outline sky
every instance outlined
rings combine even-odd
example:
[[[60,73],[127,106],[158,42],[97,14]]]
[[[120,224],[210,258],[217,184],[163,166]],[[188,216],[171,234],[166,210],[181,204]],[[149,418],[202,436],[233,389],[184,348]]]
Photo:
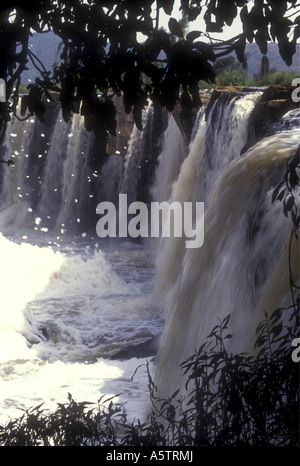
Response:
[[[231,38],[237,35],[242,32],[242,25],[238,14],[232,25],[224,27],[222,33],[213,33],[212,36],[215,39],[222,40],[226,40]],[[196,20],[190,23],[189,31],[196,30],[205,32],[206,27],[203,19],[201,14]],[[182,17],[180,9],[180,0],[175,0],[172,14],[171,16],[178,20]],[[168,22],[170,17],[164,13],[164,12],[161,8],[160,15],[160,26],[161,26],[168,30]],[[198,40],[206,40],[205,36],[202,38]],[[248,4],[251,5],[252,1]]]

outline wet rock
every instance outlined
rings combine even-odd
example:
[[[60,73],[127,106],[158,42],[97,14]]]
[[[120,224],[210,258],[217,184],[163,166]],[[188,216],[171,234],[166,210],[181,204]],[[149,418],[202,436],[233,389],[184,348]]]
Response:
[[[292,94],[294,87],[286,85],[274,85],[266,88],[260,88],[263,92],[260,98],[257,102],[250,116],[249,123],[248,138],[246,144],[242,150],[242,154],[257,142],[265,136],[270,127],[281,119],[284,114],[291,110],[299,108],[299,104],[292,100]]]
[[[117,154],[123,156],[127,155],[126,154],[129,141],[134,125],[134,121],[132,113],[126,114],[123,101],[123,96],[114,96],[112,99],[114,104],[116,108],[116,122],[117,120],[116,136],[114,136],[109,133],[107,137],[106,150],[107,155]]]
[[[132,358],[143,358],[156,356],[159,347],[160,335],[158,335],[140,344],[136,345],[130,345],[126,347],[119,351],[110,358],[113,360],[128,360]]]

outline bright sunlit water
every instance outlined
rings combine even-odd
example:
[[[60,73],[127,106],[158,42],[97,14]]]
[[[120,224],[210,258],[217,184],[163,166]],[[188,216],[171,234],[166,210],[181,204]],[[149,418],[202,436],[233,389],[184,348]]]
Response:
[[[61,242],[60,247],[47,245],[45,238],[34,245],[14,237],[13,241],[0,235],[0,250],[3,267],[0,285],[1,300],[0,365],[1,421],[21,414],[19,408],[27,409],[45,401],[45,408],[55,409],[57,402],[65,402],[69,393],[78,401],[96,402],[103,395],[122,394],[118,400],[129,402],[127,410],[131,416],[142,416],[147,398],[147,380],[145,368],[140,368],[132,381],[134,370],[147,360],[133,358],[128,361],[111,361],[110,357],[126,346],[139,344],[160,333],[163,325],[159,306],[148,297],[152,286],[153,266],[150,252],[136,244],[124,243],[116,248],[112,245],[106,245],[105,250],[101,250],[97,242]],[[147,361],[153,364],[150,356]]]
[[[292,222],[283,215],[281,203],[271,204],[272,191],[283,178],[286,161],[297,149],[299,142],[299,115],[295,110],[286,114],[263,139],[243,153],[249,134],[249,118],[262,92],[257,91],[238,95],[222,94],[213,104],[207,120],[203,108],[198,113],[190,145],[183,137],[173,118],[169,117],[167,131],[154,129],[154,111],[150,106],[144,113],[144,132],[134,128],[125,158],[114,155],[107,158],[97,169],[89,162],[94,140],[86,133],[80,114],[68,126],[57,111],[51,130],[34,120],[20,122],[15,119],[8,126],[4,157],[15,159],[14,167],[1,167],[0,242],[1,271],[0,282],[0,423],[21,414],[20,410],[46,403],[44,408],[55,409],[57,403],[66,403],[69,392],[78,401],[96,402],[103,395],[119,395],[131,417],[144,417],[149,405],[147,370],[144,366],[147,362],[163,397],[169,396],[185,383],[179,365],[201,345],[219,319],[232,314],[232,349],[246,351],[253,347],[255,324],[259,322],[265,310],[272,311],[275,307],[289,304],[289,278],[286,253]],[[143,244],[130,241],[102,241],[96,235],[96,204],[102,200],[114,202],[120,192],[127,194],[130,202],[140,198],[159,201],[205,202],[205,235],[203,248],[186,250],[184,238],[177,237],[153,243],[151,239]],[[119,357],[119,352],[129,346],[142,344],[162,334],[157,359],[140,357],[138,350],[128,361]],[[156,159],[151,155],[155,137],[161,149]]]

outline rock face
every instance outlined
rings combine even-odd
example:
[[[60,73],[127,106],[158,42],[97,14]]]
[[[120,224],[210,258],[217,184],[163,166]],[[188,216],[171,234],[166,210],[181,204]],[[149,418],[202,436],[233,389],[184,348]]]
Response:
[[[284,114],[291,110],[299,108],[299,103],[292,101],[292,94],[295,88],[290,85],[271,85],[273,86],[256,88],[251,87],[229,86],[219,87],[214,89],[210,96],[206,111],[207,116],[213,104],[222,93],[230,93],[233,97],[237,95],[258,90],[262,91],[262,95],[258,100],[251,114],[249,121],[249,131],[247,143],[242,150],[243,153],[263,137],[270,126],[279,121]]]
[[[176,122],[182,134],[187,142],[191,139],[190,138],[198,109],[194,107],[192,111],[188,111],[182,108],[182,107],[179,101],[178,104],[173,108],[172,115]],[[202,105],[209,103],[211,96],[211,91],[200,91],[200,97]]]
[[[134,121],[132,113],[126,115],[123,100],[123,96],[113,96],[113,102],[116,108],[117,130],[116,128],[117,135],[115,136],[108,134],[107,139],[106,149],[106,153],[110,155],[114,154],[118,154],[125,157],[126,153],[128,144],[134,125]]]
[[[254,137],[254,143],[263,137],[268,127],[276,122],[286,113],[291,110],[299,108],[299,104],[292,100],[292,93],[295,87],[284,85],[274,85],[265,89],[261,97],[255,106],[250,118],[253,131],[252,139]]]
[[[299,108],[299,104],[294,102],[291,97],[294,87],[286,85],[274,85],[264,88],[256,88],[237,86],[224,86],[215,88],[213,91],[200,91],[200,96],[202,104],[207,104],[206,114],[208,114],[215,100],[223,93],[229,93],[233,96],[256,90],[262,90],[263,92],[254,109],[250,118],[251,126],[251,133],[249,130],[249,136],[243,152],[264,136],[267,127],[279,120],[287,111]],[[134,125],[134,121],[132,113],[126,115],[123,100],[123,96],[114,96],[113,101],[116,107],[117,131],[116,137],[108,133],[106,144],[106,152],[108,155],[117,154],[122,156],[126,155],[128,144]],[[171,112],[185,139],[189,141],[196,115],[198,109],[195,109],[191,112],[184,111],[179,102]]]
[[[233,96],[242,93],[244,90],[244,88],[240,86],[222,86],[215,88],[212,93],[208,102],[206,113],[207,114],[208,114],[213,104],[222,93],[229,93],[233,95]]]
[[[143,343],[135,345],[130,345],[122,349],[110,358],[113,360],[128,360],[132,358],[139,358],[156,357],[157,353],[161,336],[162,335],[158,335]]]
[[[107,155],[111,155],[116,154],[124,156],[126,155],[127,148],[128,144],[134,125],[134,121],[132,113],[126,114],[123,101],[123,96],[119,96],[115,95],[112,100],[116,108],[116,119],[117,123],[116,136],[112,136],[109,132],[106,139],[106,144],[105,151]],[[59,93],[55,92],[51,92],[51,96],[54,102],[60,104],[60,97]],[[105,140],[103,140],[104,145],[105,147]]]

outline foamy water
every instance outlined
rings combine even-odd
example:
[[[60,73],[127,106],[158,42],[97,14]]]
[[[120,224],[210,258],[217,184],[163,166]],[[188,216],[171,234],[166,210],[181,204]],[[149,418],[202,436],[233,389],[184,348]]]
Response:
[[[135,378],[130,380],[136,368],[147,360],[134,358],[127,361],[113,361],[108,358],[129,345],[144,342],[161,331],[162,322],[158,308],[149,298],[153,271],[148,252],[139,246],[125,245],[117,251],[113,248],[107,248],[105,253],[92,243],[81,247],[63,243],[61,248],[11,240],[0,234],[0,248],[2,261],[0,329],[0,422],[21,414],[19,408],[26,409],[43,402],[46,408],[55,409],[57,402],[65,402],[69,391],[77,401],[96,402],[102,394],[112,395],[121,393],[121,400],[129,402],[128,411],[131,416],[142,416],[147,398],[147,379],[145,370],[139,370]]]
[[[28,408],[44,402],[49,409],[67,400],[68,392],[78,401],[96,402],[100,396],[120,393],[130,415],[142,417],[148,405],[147,372],[141,369],[131,381],[136,367],[145,363],[147,359],[114,360],[110,358],[127,346],[142,343],[163,331],[157,369],[150,363],[162,396],[168,396],[185,383],[178,365],[194,352],[220,318],[232,313],[234,349],[248,350],[253,341],[253,328],[264,312],[283,304],[289,287],[286,254],[291,225],[283,215],[281,204],[271,204],[272,191],[283,177],[286,160],[297,148],[299,141],[298,112],[286,114],[264,139],[244,153],[243,149],[247,143],[250,114],[261,94],[256,92],[242,96],[223,95],[215,101],[207,121],[200,111],[189,148],[171,117],[149,192],[155,201],[205,202],[205,235],[203,248],[186,251],[183,238],[173,238],[151,246],[152,251],[133,243],[104,243],[91,238],[91,229],[96,227],[96,204],[93,199],[114,201],[119,193],[127,193],[130,201],[138,199],[138,193],[147,189],[141,163],[146,145],[145,134],[134,129],[125,160],[110,156],[99,169],[88,165],[86,158],[92,142],[84,131],[80,117],[76,115],[71,128],[66,128],[58,116],[48,147],[38,157],[39,162],[29,164],[30,149],[39,147],[39,125],[11,120],[7,134],[5,158],[12,157],[16,166],[0,171],[2,183],[0,229],[6,236],[0,235],[1,270],[0,285],[1,306],[0,313],[0,422],[20,414],[19,408]],[[149,110],[145,114],[150,132],[153,112]],[[154,260],[156,268],[153,294]]]

